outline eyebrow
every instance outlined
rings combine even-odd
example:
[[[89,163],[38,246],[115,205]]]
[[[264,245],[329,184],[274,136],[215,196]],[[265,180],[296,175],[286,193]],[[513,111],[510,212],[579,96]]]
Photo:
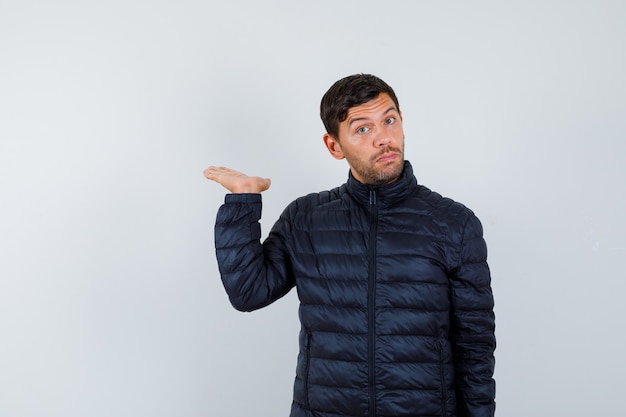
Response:
[[[360,117],[352,119],[351,119],[348,125],[350,128],[354,122],[363,121],[363,120],[367,120],[370,118],[364,117]],[[396,111],[397,113],[397,110],[395,106],[391,106],[383,113],[381,114],[386,115],[392,111]]]

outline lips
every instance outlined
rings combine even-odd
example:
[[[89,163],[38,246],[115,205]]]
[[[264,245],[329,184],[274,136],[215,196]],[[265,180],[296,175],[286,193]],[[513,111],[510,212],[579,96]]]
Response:
[[[386,163],[394,160],[397,159],[398,155],[396,152],[389,152],[385,153],[376,159],[376,162],[381,163]]]

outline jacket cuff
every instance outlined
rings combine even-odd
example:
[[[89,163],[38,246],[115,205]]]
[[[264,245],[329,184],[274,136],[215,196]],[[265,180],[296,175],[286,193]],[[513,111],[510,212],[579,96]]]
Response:
[[[256,203],[261,202],[261,194],[243,193],[239,193],[237,194],[226,194],[224,202],[227,204],[230,203]]]

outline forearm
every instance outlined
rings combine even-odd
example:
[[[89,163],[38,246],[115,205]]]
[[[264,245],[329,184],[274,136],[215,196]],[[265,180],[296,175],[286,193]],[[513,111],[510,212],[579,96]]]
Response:
[[[493,378],[495,363],[494,354],[496,342],[494,332],[494,315],[491,309],[472,311],[471,313],[456,311],[453,316],[453,344],[456,385],[459,408],[459,415],[465,417],[493,417],[495,409],[495,382]]]
[[[261,194],[228,194],[225,199],[225,204],[219,209],[215,227],[215,242],[217,258],[223,284],[233,306],[238,310],[249,311],[264,307],[287,293],[293,286],[288,260],[281,234],[276,233],[262,244],[260,243],[261,232],[259,221],[261,213]]]

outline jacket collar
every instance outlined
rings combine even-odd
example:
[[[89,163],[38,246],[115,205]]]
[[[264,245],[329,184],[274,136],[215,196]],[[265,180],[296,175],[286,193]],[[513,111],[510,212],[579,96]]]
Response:
[[[379,186],[374,186],[362,183],[355,179],[350,171],[346,187],[349,194],[360,203],[364,205],[375,203],[380,206],[387,206],[406,198],[416,190],[417,186],[417,180],[413,173],[413,170],[410,162],[405,160],[403,172],[398,180],[390,184]]]

